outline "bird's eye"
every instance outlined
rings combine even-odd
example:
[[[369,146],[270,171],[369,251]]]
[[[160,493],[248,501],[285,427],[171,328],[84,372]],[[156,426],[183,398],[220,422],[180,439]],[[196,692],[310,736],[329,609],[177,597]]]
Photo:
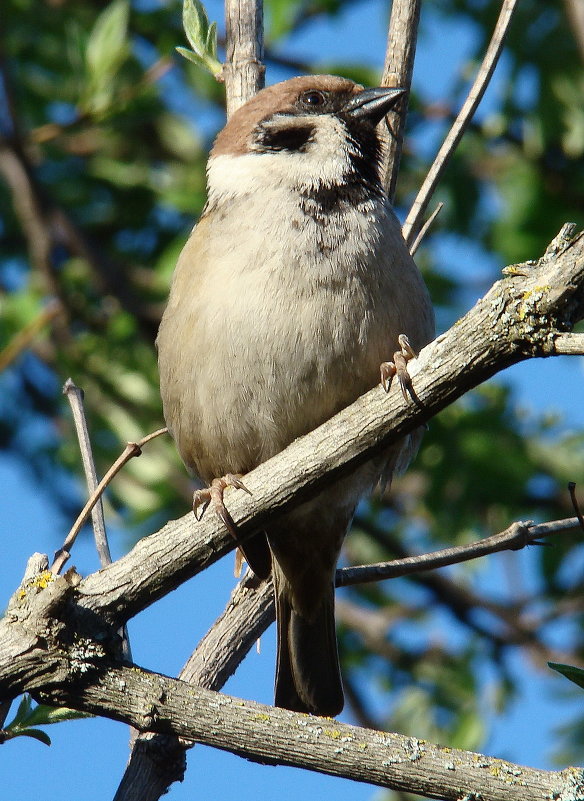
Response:
[[[306,106],[313,108],[322,107],[325,103],[325,97],[323,93],[319,91],[315,90],[308,90],[301,95],[300,99],[302,103]]]

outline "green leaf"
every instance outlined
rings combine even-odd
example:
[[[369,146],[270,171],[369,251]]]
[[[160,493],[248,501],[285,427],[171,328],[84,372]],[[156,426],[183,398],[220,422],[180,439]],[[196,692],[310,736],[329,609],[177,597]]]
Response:
[[[217,46],[217,22],[212,22],[208,30],[206,40],[206,47],[207,51],[216,58]]]
[[[86,56],[86,63],[91,73],[99,80],[115,72],[128,53],[127,35],[129,16],[129,6],[126,0],[114,0],[99,16],[92,30],[87,43]]]
[[[204,69],[207,69],[207,65],[205,61],[201,56],[194,52],[183,47],[176,47],[177,52],[185,58],[196,64],[198,66]]]
[[[580,687],[584,688],[584,669],[573,666],[557,663],[548,662],[548,666],[554,670],[560,673]]]
[[[57,723],[67,720],[71,720],[92,717],[90,714],[64,707],[54,707],[40,704],[33,708],[29,716],[26,721],[28,725],[45,725]]]
[[[54,707],[42,704],[33,706],[31,698],[27,693],[22,698],[14,718],[5,728],[7,737],[26,736],[33,737],[50,746],[50,740],[46,734],[30,727],[41,725],[47,725],[61,722],[65,720],[78,719],[92,716],[85,713],[64,707]]]
[[[30,713],[32,702],[30,695],[24,694],[21,700],[14,718],[6,728],[8,731],[12,728],[16,728],[25,721]]]
[[[93,113],[102,113],[112,104],[116,87],[116,76],[130,52],[128,40],[129,5],[127,0],[114,0],[99,16],[89,36],[86,49],[85,58],[87,77],[81,104],[84,109]]]
[[[215,22],[210,24],[204,7],[200,0],[184,0],[183,9],[183,25],[187,38],[193,49],[192,51],[182,47],[175,48],[181,55],[217,77],[221,74],[223,68],[216,55],[217,51],[217,26]]]
[[[37,740],[48,746],[52,745],[51,744],[51,739],[46,733],[41,730],[35,729],[22,729],[24,730],[19,730],[13,733],[9,736],[9,739],[13,739],[17,737],[24,736],[32,738]]]
[[[189,42],[195,51],[199,52],[202,43],[206,43],[209,27],[209,23],[205,8],[199,0],[184,0],[183,9],[183,25],[185,33]]]

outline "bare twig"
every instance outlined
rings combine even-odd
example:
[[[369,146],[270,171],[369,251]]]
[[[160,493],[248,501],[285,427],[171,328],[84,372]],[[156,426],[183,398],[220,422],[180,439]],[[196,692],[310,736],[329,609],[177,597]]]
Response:
[[[444,202],[439,202],[427,221],[425,222],[415,240],[410,248],[410,254],[414,256],[419,246],[423,240],[434,221],[444,206]]]
[[[421,187],[403,226],[403,236],[409,246],[416,237],[429,202],[453,152],[456,148],[476,109],[488,85],[500,55],[511,19],[518,0],[503,0],[501,11],[495,29],[479,71],[459,114],[438,153]]]
[[[514,523],[506,530],[477,542],[443,549],[439,551],[378,564],[347,568],[337,572],[337,586],[366,583],[407,575],[425,570],[432,570],[449,565],[466,561],[503,550],[519,550],[527,545],[535,543],[542,538],[577,528],[579,524],[576,517],[537,525],[520,521]]]
[[[0,353],[0,372],[7,367],[22,353],[29,347],[37,336],[43,329],[48,324],[64,310],[60,300],[54,299],[49,301],[38,315],[16,334],[4,349]]]
[[[569,482],[568,487],[571,499],[580,527],[584,530],[584,518],[581,511],[576,494],[576,486],[575,482]]]
[[[55,554],[54,561],[51,567],[51,572],[58,574],[70,556],[70,549],[91,511],[99,501],[104,491],[115,476],[130,459],[141,455],[142,449],[152,439],[168,432],[166,427],[151,433],[137,442],[128,442],[123,452],[105,474],[81,511],[61,547]]]
[[[26,238],[29,255],[32,264],[46,278],[49,292],[58,296],[58,290],[52,270],[50,255],[52,244],[49,224],[43,202],[29,167],[21,153],[6,143],[0,138],[0,171],[11,191],[15,210]]]
[[[228,117],[242,105],[250,99],[263,87],[265,68],[263,64],[263,5],[261,0],[225,0],[226,36],[226,61],[223,69],[226,91],[226,105]]]
[[[64,383],[63,392],[70,404],[79,445],[88,492],[90,497],[97,491],[98,481],[83,403],[83,392],[70,378]],[[91,511],[95,543],[101,567],[111,564],[112,560],[105,525],[101,495]],[[120,631],[122,639],[122,649],[124,658],[130,661],[132,657],[128,631],[125,624]]]
[[[402,98],[399,110],[390,111],[386,118],[387,129],[383,168],[384,182],[389,199],[393,203],[401,154],[416,47],[421,0],[393,0],[389,25],[388,40],[381,85],[404,88],[406,92]]]
[[[88,491],[90,498],[96,491],[99,483],[93,457],[90,439],[83,404],[83,391],[75,385],[71,378],[68,378],[63,387],[63,392],[70,404],[79,445]],[[102,501],[100,495],[91,512],[95,543],[100,562],[102,567],[112,562],[105,526]]]

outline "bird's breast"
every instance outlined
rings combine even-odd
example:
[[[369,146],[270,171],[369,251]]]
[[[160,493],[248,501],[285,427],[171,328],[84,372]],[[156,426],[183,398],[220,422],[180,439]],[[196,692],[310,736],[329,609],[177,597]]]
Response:
[[[399,333],[408,333],[408,290],[420,290],[408,273],[416,269],[403,244],[396,219],[383,204],[372,201],[359,208],[335,205],[332,198],[316,199],[283,194],[260,207],[252,201],[210,213],[201,220],[181,255],[159,337],[162,393],[167,420],[184,459],[204,480],[228,472],[246,472],[343,408],[379,381],[379,363],[391,356]],[[172,342],[181,342],[178,355]]]

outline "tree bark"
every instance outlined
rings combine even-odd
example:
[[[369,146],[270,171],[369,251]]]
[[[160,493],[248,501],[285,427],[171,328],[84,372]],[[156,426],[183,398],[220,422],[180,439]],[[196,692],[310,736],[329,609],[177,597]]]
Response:
[[[575,801],[584,797],[584,771],[574,768],[553,772],[518,766],[509,762],[462,750],[441,747],[413,737],[365,729],[326,719],[290,712],[201,689],[181,681],[131,667],[111,666],[97,671],[90,681],[35,694],[39,700],[73,707],[119,720],[138,728],[176,735],[228,751],[261,764],[294,766],[438,799],[480,798],[484,801],[547,801],[551,798]]]
[[[226,60],[223,71],[226,88],[226,108],[228,117],[263,88],[264,82],[265,67],[262,62],[263,58],[263,6],[260,0],[226,0],[225,5],[226,29]]]

